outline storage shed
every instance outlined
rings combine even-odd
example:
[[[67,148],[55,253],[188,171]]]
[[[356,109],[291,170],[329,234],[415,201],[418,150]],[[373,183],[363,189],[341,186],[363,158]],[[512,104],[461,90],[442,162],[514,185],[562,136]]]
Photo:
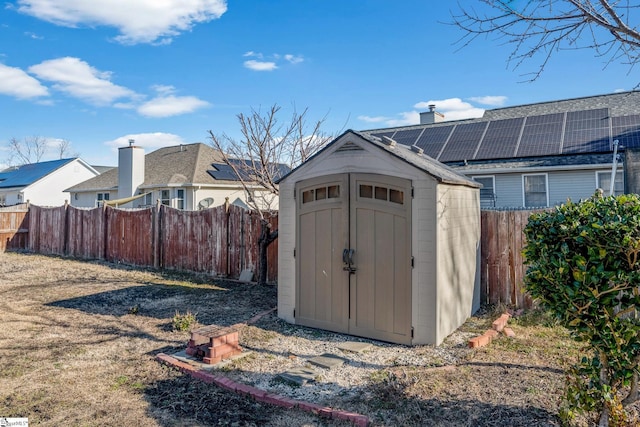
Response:
[[[288,322],[347,334],[403,344],[439,344],[479,308],[480,203],[479,184],[422,153],[420,148],[401,145],[386,137],[377,137],[349,130],[334,140],[317,154],[281,179],[280,185],[278,315]]]

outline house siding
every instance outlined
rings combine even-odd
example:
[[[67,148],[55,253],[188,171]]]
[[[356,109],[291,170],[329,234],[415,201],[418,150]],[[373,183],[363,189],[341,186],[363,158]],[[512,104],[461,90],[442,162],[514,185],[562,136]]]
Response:
[[[558,171],[539,171],[511,173],[495,173],[495,191],[496,195],[495,208],[515,208],[524,207],[523,192],[523,175],[543,174],[547,176],[549,206],[553,206],[566,202],[569,198],[574,201],[586,199],[593,195],[597,187],[596,172],[610,172],[612,168],[601,167],[580,170]],[[478,174],[470,173],[468,177],[481,176],[487,176],[487,173]],[[621,171],[622,167],[617,169]]]
[[[97,175],[77,160],[68,163],[37,181],[26,187],[23,191],[23,200],[17,202],[29,202],[41,206],[60,206],[69,200],[70,194],[63,191],[68,187],[84,181]]]

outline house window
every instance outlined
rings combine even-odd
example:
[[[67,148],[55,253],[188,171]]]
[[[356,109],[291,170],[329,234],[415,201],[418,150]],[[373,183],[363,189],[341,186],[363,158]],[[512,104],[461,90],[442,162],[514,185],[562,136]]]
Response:
[[[110,200],[110,193],[97,193],[97,206],[103,206],[103,202],[106,201]]]
[[[171,205],[170,190],[161,190],[161,195],[160,200],[161,198],[161,204],[169,206]]]
[[[544,207],[548,206],[547,178],[547,174],[537,174],[535,175],[523,175],[523,191],[524,207]]]
[[[495,207],[496,198],[495,187],[495,176],[478,176],[473,178],[473,180],[483,185],[483,186],[480,190],[480,197],[481,207]]]
[[[611,172],[597,172],[597,187],[603,190],[605,195],[609,195],[611,188]],[[617,171],[615,176],[614,187],[614,195],[620,195],[624,193],[624,182],[623,175],[622,171]]]
[[[145,195],[145,205],[147,206],[151,206],[153,203],[153,194],[154,193],[150,192]]]
[[[176,205],[177,209],[184,210],[184,189],[177,189],[176,194],[176,200],[177,204]]]

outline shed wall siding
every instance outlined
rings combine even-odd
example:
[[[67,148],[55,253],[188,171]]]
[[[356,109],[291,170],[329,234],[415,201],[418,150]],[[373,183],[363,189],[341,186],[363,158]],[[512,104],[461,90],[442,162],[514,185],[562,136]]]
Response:
[[[293,312],[295,308],[295,259],[294,255],[296,226],[296,206],[294,197],[295,185],[293,181],[288,180],[281,183],[279,188],[280,202],[278,236],[278,316],[284,320],[291,323],[295,323]]]
[[[466,321],[480,306],[480,280],[478,267],[480,251],[480,204],[478,191],[465,187],[440,184],[437,193],[438,207],[437,216],[438,220],[437,237],[437,315],[438,323],[436,328],[437,336],[433,343],[438,345],[451,333]]]
[[[412,277],[412,323],[414,327],[414,337],[413,344],[431,344],[436,342],[436,327],[437,323],[436,310],[436,276],[437,250],[436,243],[437,211],[437,182],[433,179],[422,178],[414,182],[412,250],[415,262]]]

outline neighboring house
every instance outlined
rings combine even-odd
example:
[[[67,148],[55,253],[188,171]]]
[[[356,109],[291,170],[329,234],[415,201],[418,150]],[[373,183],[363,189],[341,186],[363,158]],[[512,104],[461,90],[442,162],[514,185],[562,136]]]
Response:
[[[135,146],[131,140],[130,145],[119,149],[119,165],[101,175],[68,188],[72,207],[96,207],[106,202],[111,205],[127,208],[141,208],[155,205],[158,201],[163,204],[180,210],[196,210],[221,205],[228,199],[229,203],[246,206],[247,197],[257,197],[265,192],[259,187],[255,187],[251,194],[247,194],[237,177],[230,168],[223,162],[221,153],[204,143],[185,144],[162,148],[145,155],[143,147]],[[277,201],[274,197],[271,207],[277,209]]]
[[[61,206],[70,198],[64,191],[70,186],[99,175],[99,171],[78,157],[58,160],[41,162],[8,168],[0,172],[0,206],[8,206],[26,202],[41,206]]]
[[[435,105],[430,106],[429,111],[421,113],[421,125],[363,131],[371,135],[391,138],[399,143],[422,148],[424,153],[483,184],[481,195],[482,207],[512,208],[553,206],[564,202],[569,198],[576,201],[590,197],[598,187],[610,194],[612,171],[615,165],[614,184],[615,195],[625,192],[624,168],[631,170],[631,157],[623,155],[640,147],[640,91],[627,92],[487,110],[482,118],[444,122],[444,116],[435,110]],[[627,184],[626,192],[636,192],[640,189],[630,189]],[[616,140],[619,155],[614,157]]]

